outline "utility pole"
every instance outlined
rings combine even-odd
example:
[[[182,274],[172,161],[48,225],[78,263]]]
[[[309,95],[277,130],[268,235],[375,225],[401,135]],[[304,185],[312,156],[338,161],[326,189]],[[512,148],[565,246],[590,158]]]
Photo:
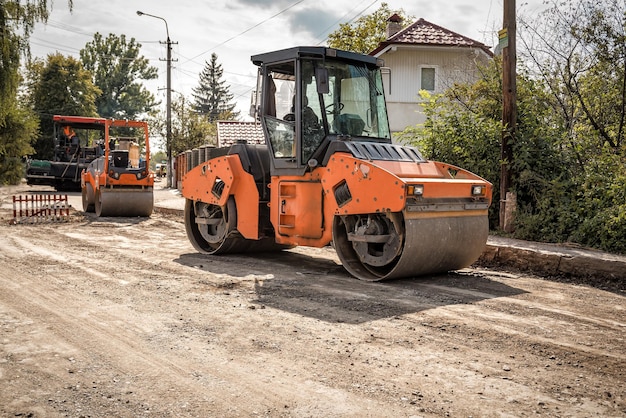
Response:
[[[513,144],[515,138],[517,111],[516,94],[516,5],[514,0],[504,0],[503,21],[503,28],[499,33],[499,44],[502,49],[502,56],[503,76],[502,80],[503,98],[502,120],[503,126],[501,144],[500,206],[499,217],[500,228],[507,232],[512,232],[513,227],[512,222],[516,204],[516,199],[513,193],[509,192],[511,181],[511,167],[513,160]]]
[[[171,65],[172,61],[171,54],[171,47],[172,43],[168,32],[167,42],[167,70],[166,103],[166,148],[167,158],[166,171],[167,169],[166,185],[169,189],[172,185],[173,169],[172,164],[172,145],[171,110]]]
[[[151,17],[162,20],[165,24],[166,28],[167,39],[166,43],[167,47],[167,56],[166,60],[167,68],[166,103],[166,152],[167,156],[166,169],[166,185],[168,188],[172,187],[172,142],[171,115],[171,65],[172,61],[171,54],[172,47],[171,46],[173,42],[170,39],[168,26],[167,22],[164,18],[139,11],[136,11],[137,15],[141,16],[145,15]]]

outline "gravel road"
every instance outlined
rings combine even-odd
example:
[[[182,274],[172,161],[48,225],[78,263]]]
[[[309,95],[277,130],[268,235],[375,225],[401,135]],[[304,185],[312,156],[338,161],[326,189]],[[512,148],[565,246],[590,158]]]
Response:
[[[379,283],[360,282],[345,273],[332,249],[297,248],[283,253],[210,257],[198,254],[187,240],[181,217],[156,212],[151,218],[101,218],[74,211],[69,222],[11,226],[7,202],[13,194],[31,190],[28,186],[0,187],[0,417],[26,417],[440,417],[622,417],[626,416],[626,308],[624,292],[558,282],[520,273],[476,268],[439,276]]]

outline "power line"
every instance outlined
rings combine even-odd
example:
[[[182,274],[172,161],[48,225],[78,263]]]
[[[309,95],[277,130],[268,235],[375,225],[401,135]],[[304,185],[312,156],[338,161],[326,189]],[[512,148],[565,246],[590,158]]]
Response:
[[[295,3],[282,10],[276,14],[265,20],[247,29],[239,34],[234,36],[212,48],[184,62],[189,62],[200,56],[205,54],[244,34],[248,32],[254,28],[268,21],[290,9],[305,0],[300,0]],[[362,14],[379,0],[374,0],[353,17],[346,23],[350,23],[362,15]],[[252,91],[253,91],[255,87],[248,87],[248,89],[240,94],[235,96],[235,99],[246,96]],[[366,0],[363,0],[343,15],[340,19],[341,20]],[[327,39],[327,38],[319,42],[318,45]],[[334,23],[329,28],[336,24],[339,20]],[[256,76],[247,76],[250,77],[256,78]]]
[[[366,7],[362,10],[349,21],[348,20],[347,24],[353,23],[352,22],[359,17],[370,7],[379,0],[374,0]]]
[[[57,51],[62,51],[70,54],[79,52],[79,50],[73,47],[60,44],[32,37],[31,36],[30,41],[31,44],[46,48],[53,49]],[[41,41],[39,42],[33,41],[33,39]]]
[[[197,55],[185,62],[193,61],[197,58],[210,52],[220,47],[259,26],[268,21],[273,19],[278,16],[292,8],[306,0],[299,0],[284,9],[264,20],[237,34],[215,46]]]
[[[333,27],[337,24],[339,23],[354,10],[359,6],[366,0],[361,0],[360,2],[353,7],[342,16],[316,35],[315,37],[316,39],[325,34]],[[328,38],[326,37],[319,41],[317,45],[321,44],[323,42]],[[365,10],[368,8],[378,0],[374,0]],[[360,13],[361,15],[364,11],[364,10]]]
[[[92,37],[96,34],[92,32],[86,32],[84,31],[80,28],[69,25],[62,22],[47,20],[49,21],[45,24],[48,26],[74,33],[87,36]]]

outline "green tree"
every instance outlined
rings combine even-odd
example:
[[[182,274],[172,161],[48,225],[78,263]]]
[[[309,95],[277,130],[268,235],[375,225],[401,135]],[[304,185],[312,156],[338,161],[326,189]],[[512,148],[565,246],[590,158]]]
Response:
[[[85,68],[93,73],[93,82],[102,92],[96,100],[97,112],[102,117],[109,117],[119,119],[135,119],[140,115],[151,112],[156,104],[154,95],[147,90],[141,81],[155,79],[159,76],[157,68],[149,65],[149,60],[140,55],[141,44],[137,43],[133,37],[127,42],[125,35],[118,36],[110,33],[106,39],[100,34],[96,33],[93,40],[87,44],[80,52],[81,60]]]
[[[215,145],[217,142],[217,130],[215,122],[210,122],[201,114],[197,112],[185,97],[182,96],[174,102],[172,108],[175,118],[173,125],[172,135],[174,139],[172,146],[173,155],[177,155],[178,153],[204,145]]]
[[[380,7],[371,14],[362,16],[352,23],[342,23],[337,30],[328,35],[328,43],[329,47],[339,49],[360,53],[367,54],[375,49],[379,44],[387,39],[386,33],[387,21],[392,15],[396,14],[402,18],[402,25],[405,27],[412,23],[415,18],[411,16],[407,16],[403,9],[391,10],[387,3],[382,3]]]
[[[154,169],[156,164],[161,163],[164,161],[167,161],[167,155],[165,151],[160,150],[153,153],[152,154],[150,158],[150,163],[151,169]]]
[[[47,55],[46,61],[39,59],[33,61],[28,65],[29,83],[28,87],[30,104],[39,116],[41,134],[34,146],[36,154],[39,159],[50,159],[53,155],[53,128],[52,115],[97,116],[95,101],[101,91],[93,84],[91,73],[84,69],[80,61],[70,56],[65,56],[59,53]]]
[[[11,9],[16,6],[11,3],[7,4],[1,1],[0,6],[0,126],[4,124],[4,120],[10,110],[15,104],[18,85],[19,83],[20,49],[21,45],[20,38],[15,32],[15,28],[11,24],[16,12]]]
[[[419,146],[426,158],[442,161],[468,169],[493,183],[493,202],[499,201],[499,174],[500,142],[502,130],[501,113],[502,106],[501,63],[495,59],[490,65],[481,69],[483,77],[473,84],[456,84],[441,95],[431,96],[425,92],[420,93],[426,100],[423,105],[427,119],[424,124],[409,128],[400,135],[400,140]],[[542,203],[542,191],[555,185],[567,178],[567,172],[559,146],[558,118],[554,117],[549,102],[549,97],[542,85],[521,74],[518,81],[518,113],[517,132],[512,170],[515,174],[513,187],[518,192],[518,202],[523,211],[534,213]],[[490,223],[494,228],[498,223],[498,205],[492,205],[490,212]]]
[[[559,208],[575,219],[575,228],[563,222],[553,224],[555,229],[570,232],[566,238],[587,245],[607,250],[626,253],[626,206],[623,168],[626,164],[626,150],[624,138],[626,129],[626,5],[623,0],[581,0],[574,2],[551,1],[551,7],[541,14],[520,20],[520,56],[525,57],[534,71],[534,75],[550,87],[552,112],[561,116],[560,128],[565,132],[560,144],[568,158],[564,163],[570,165],[570,179],[572,186],[561,194],[570,196],[568,206]],[[546,201],[546,208],[556,206]],[[542,218],[537,222],[546,224]]]
[[[234,110],[236,105],[232,103],[233,97],[225,83],[222,79],[223,75],[222,65],[217,63],[217,55],[213,52],[210,62],[205,62],[205,66],[200,74],[198,86],[192,89],[194,101],[194,109],[207,118],[209,122],[214,122],[219,119],[224,120],[234,120],[239,116],[239,112]]]
[[[22,55],[29,56],[29,45],[28,40],[36,22],[46,22],[51,8],[51,3],[44,0],[27,0],[25,1],[0,1],[0,184],[15,183],[21,178],[23,170],[21,162],[22,157],[32,152],[30,145],[37,131],[37,125],[36,118],[30,110],[18,103],[17,94],[20,81],[19,69]],[[68,0],[68,7],[72,9],[72,1]]]
[[[25,1],[0,1],[0,126],[3,122],[3,118],[12,108],[12,104],[16,99],[18,85],[20,80],[19,76],[20,60],[21,54],[29,56],[29,45],[28,40],[36,22],[46,22],[52,5],[45,0],[29,0]],[[71,11],[73,1],[69,0],[68,5]]]
[[[22,157],[33,153],[33,149],[30,144],[31,140],[36,136],[38,129],[38,121],[34,113],[29,110],[19,106],[13,106],[3,109],[4,116],[3,122],[0,126],[0,184],[4,185],[11,184],[17,184],[23,176],[24,172]]]
[[[622,0],[580,0],[575,2],[551,2],[553,6],[538,16],[522,20],[521,43],[523,47],[521,55],[527,58],[535,72],[536,77],[543,79],[554,97],[554,109],[564,116],[570,140],[569,147],[578,148],[579,157],[578,162],[580,170],[584,170],[589,159],[583,154],[599,152],[605,147],[610,147],[615,153],[623,149],[626,124],[626,3]]]
[[[196,111],[189,99],[181,95],[172,102],[172,155],[175,156],[182,152],[204,145],[215,145],[217,142],[217,130],[215,122],[209,122],[205,116]],[[166,130],[165,117],[156,119],[153,126],[154,132],[160,132],[161,136],[164,140],[162,145],[165,147]]]

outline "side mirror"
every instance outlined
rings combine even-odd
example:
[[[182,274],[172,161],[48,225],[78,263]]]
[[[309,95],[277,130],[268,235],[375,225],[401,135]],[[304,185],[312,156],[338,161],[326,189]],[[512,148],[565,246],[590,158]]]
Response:
[[[315,69],[316,82],[317,86],[317,92],[320,94],[329,94],[329,82],[328,69],[323,67],[319,67]]]

